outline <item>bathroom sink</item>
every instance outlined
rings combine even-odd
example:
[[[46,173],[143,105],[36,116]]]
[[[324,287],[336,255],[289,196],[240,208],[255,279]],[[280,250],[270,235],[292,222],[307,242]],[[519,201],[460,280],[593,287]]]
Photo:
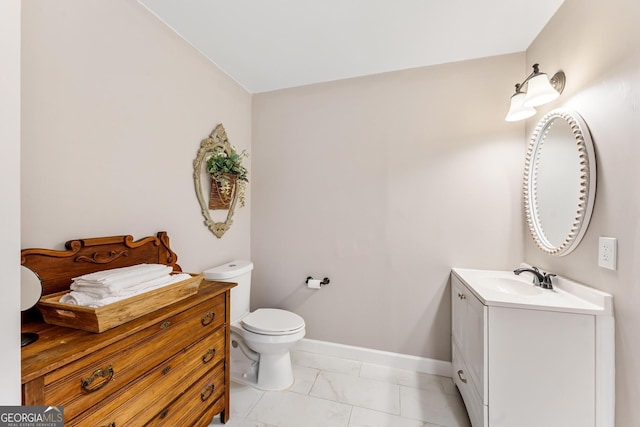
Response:
[[[531,281],[524,282],[515,278],[499,277],[486,279],[480,279],[481,285],[484,280],[484,286],[491,286],[495,287],[496,291],[503,292],[507,294],[522,296],[537,296],[548,290],[542,288],[534,285]]]
[[[553,289],[546,289],[536,286],[532,282],[532,278],[528,273],[516,275],[511,271],[452,268],[452,273],[458,277],[485,305],[494,306],[526,308],[530,309],[606,315],[613,315],[613,304],[611,295],[560,276],[553,278]]]

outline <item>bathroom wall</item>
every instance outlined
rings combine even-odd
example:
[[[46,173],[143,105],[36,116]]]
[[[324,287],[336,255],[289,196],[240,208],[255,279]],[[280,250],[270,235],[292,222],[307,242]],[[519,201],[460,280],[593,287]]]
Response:
[[[199,271],[237,256],[248,257],[250,241],[250,194],[248,207],[237,209],[232,229],[219,240],[205,227],[194,189],[192,164],[202,139],[206,138],[218,123],[223,123],[232,144],[251,151],[251,95],[138,3],[130,0],[34,0],[22,3],[22,247],[53,247],[62,249],[65,241],[75,238],[130,234],[139,239],[166,229],[184,271]]]
[[[251,255],[255,265],[252,307],[271,306],[293,310],[306,318],[307,338],[450,361],[450,301],[448,280],[451,267],[511,268],[522,260],[523,233],[520,195],[524,154],[524,124],[503,121],[515,82],[521,79],[525,67],[523,53],[332,82],[254,95],[253,112],[253,177]],[[303,282],[308,275],[331,278],[331,284],[318,291],[306,289]]]
[[[567,87],[559,100],[540,110],[539,114],[527,122],[528,135],[541,116],[552,108],[563,107],[574,109],[581,114],[589,126],[596,150],[597,164],[597,191],[592,219],[583,241],[575,251],[564,257],[547,256],[536,248],[528,236],[525,240],[525,260],[530,263],[612,293],[616,320],[616,425],[623,427],[640,425],[640,409],[635,398],[640,394],[640,341],[637,334],[640,321],[640,193],[640,169],[636,163],[640,158],[640,29],[637,24],[640,20],[640,3],[632,0],[566,0],[557,13],[526,52],[527,65],[540,62],[541,68],[551,73],[563,68],[567,76]],[[618,263],[616,271],[606,270],[597,266],[598,236],[616,237],[618,241]]]
[[[4,350],[0,352],[0,405],[20,405],[20,353],[19,349],[20,295],[19,287],[20,275],[20,268],[17,262],[17,254],[20,248],[20,67],[20,0],[6,0],[0,3],[0,71],[0,142],[3,164],[0,170],[0,199],[2,203],[0,207],[0,263],[3,273],[2,296],[0,300],[0,339]]]

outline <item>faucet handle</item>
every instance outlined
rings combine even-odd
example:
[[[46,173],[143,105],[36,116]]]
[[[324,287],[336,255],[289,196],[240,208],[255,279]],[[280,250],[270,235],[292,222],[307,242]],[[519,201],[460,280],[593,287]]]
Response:
[[[546,289],[553,289],[552,278],[557,276],[556,274],[550,273],[544,273],[542,287]]]

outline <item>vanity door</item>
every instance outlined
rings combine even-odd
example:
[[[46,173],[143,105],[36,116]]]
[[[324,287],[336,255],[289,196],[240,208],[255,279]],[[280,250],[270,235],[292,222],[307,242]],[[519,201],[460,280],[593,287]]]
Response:
[[[487,319],[487,307],[482,304],[470,291],[467,291],[466,323],[465,324],[467,333],[466,344],[467,350],[465,355],[467,364],[468,373],[474,386],[484,405],[488,404],[487,387],[487,382],[485,379],[485,364],[487,360],[487,335],[486,331]]]
[[[452,355],[453,379],[463,398],[473,427],[486,427],[488,416],[486,402],[488,398],[486,393],[487,383],[485,379],[487,355],[486,338],[487,310],[468,288],[453,275],[451,279],[452,293]]]

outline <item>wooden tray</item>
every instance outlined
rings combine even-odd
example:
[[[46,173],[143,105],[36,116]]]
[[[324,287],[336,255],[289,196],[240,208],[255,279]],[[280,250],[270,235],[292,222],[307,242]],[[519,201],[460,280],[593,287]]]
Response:
[[[115,327],[188,297],[197,293],[200,283],[204,278],[204,274],[193,274],[189,273],[192,277],[188,279],[122,300],[99,308],[95,308],[63,303],[58,300],[70,291],[60,292],[44,296],[37,305],[46,323],[61,326],[92,332],[99,333]]]

